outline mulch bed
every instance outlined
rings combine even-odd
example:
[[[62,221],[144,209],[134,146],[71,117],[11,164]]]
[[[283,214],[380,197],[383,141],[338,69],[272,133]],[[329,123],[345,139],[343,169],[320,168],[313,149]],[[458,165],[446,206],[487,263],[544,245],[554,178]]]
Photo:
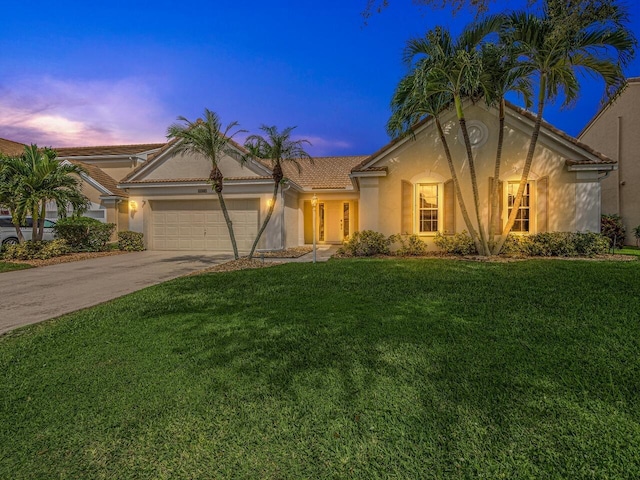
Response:
[[[114,250],[115,251],[99,252],[85,252],[68,254],[44,260],[5,260],[11,263],[22,264],[27,264],[35,267],[39,267],[59,264],[95,258],[124,254],[129,252]]]
[[[283,250],[272,251],[264,252],[259,252],[254,255],[254,259],[257,258],[298,258],[312,252],[312,247],[308,246],[302,246],[300,247],[293,247]]]

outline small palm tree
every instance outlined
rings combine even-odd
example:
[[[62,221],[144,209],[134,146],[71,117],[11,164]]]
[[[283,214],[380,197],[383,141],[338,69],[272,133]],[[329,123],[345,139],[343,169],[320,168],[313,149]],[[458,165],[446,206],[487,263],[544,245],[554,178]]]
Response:
[[[610,96],[621,89],[625,79],[622,68],[632,59],[637,42],[632,32],[624,26],[626,13],[622,7],[613,4],[602,8],[582,9],[579,1],[569,6],[566,2],[549,2],[545,4],[543,17],[526,12],[513,13],[510,17],[511,27],[502,38],[503,43],[514,45],[519,64],[538,85],[536,120],[532,131],[531,138],[513,208],[500,238],[495,244],[493,253],[499,253],[507,236],[515,222],[527,183],[542,122],[542,116],[546,103],[564,95],[563,107],[569,106],[577,99],[580,87],[576,72],[582,71],[603,79],[605,83],[605,96]]]
[[[452,96],[448,91],[434,94],[429,91],[424,79],[425,68],[417,68],[401,80],[394,93],[391,104],[392,114],[387,124],[387,131],[391,137],[397,137],[408,134],[412,134],[414,125],[424,118],[429,117],[433,118],[443,147],[454,186],[456,197],[462,213],[463,219],[478,251],[480,251],[481,245],[477,232],[469,216],[461,190],[456,170],[440,118],[441,113],[452,104]]]
[[[87,209],[88,199],[81,193],[81,173],[85,172],[83,168],[73,164],[64,163],[57,159],[55,151],[46,148],[41,150],[36,145],[26,146],[22,157],[10,157],[2,160],[1,175],[3,185],[0,190],[4,200],[7,194],[12,197],[6,202],[12,213],[12,220],[18,232],[27,215],[31,215],[33,222],[32,241],[42,240],[47,203],[55,203],[60,217],[65,217],[69,208],[78,214]],[[19,241],[24,241],[23,236],[19,233]]]
[[[209,178],[218,197],[220,205],[229,233],[235,260],[239,258],[237,243],[235,237],[232,222],[223,195],[223,175],[219,167],[219,163],[225,154],[242,161],[242,155],[232,145],[233,137],[247,130],[236,129],[239,125],[237,121],[230,122],[223,131],[221,121],[217,114],[209,109],[204,109],[204,118],[192,122],[180,115],[177,119],[180,123],[174,123],[167,128],[167,139],[178,139],[177,152],[200,154],[209,160],[212,167]]]
[[[286,162],[294,165],[300,173],[301,169],[300,160],[306,159],[313,163],[313,159],[304,149],[305,145],[312,145],[307,139],[295,140],[291,138],[292,131],[297,127],[288,127],[280,132],[276,126],[269,126],[263,125],[259,128],[265,133],[266,137],[259,135],[250,135],[245,142],[245,147],[249,152],[249,156],[256,157],[266,160],[271,164],[274,183],[273,197],[266,216],[252,246],[249,256],[251,260],[262,235],[273,213],[277,199],[278,190],[284,179],[282,164]]]

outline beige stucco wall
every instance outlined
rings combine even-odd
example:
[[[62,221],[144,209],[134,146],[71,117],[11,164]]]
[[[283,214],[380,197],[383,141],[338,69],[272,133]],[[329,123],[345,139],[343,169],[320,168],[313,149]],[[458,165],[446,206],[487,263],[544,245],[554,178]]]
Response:
[[[638,128],[640,121],[640,81],[636,80],[629,84],[620,97],[604,109],[580,136],[580,140],[609,157],[618,160],[618,170],[611,173],[608,178],[602,180],[602,212],[608,214],[620,214],[627,229],[626,244],[635,244],[635,238],[630,230],[640,224],[640,155],[640,132]]]
[[[360,228],[377,230],[387,235],[401,232],[402,180],[413,183],[441,183],[449,180],[451,176],[440,140],[434,125],[430,125],[416,136],[415,140],[409,139],[385,155],[376,165],[388,167],[387,177],[369,178],[360,178]],[[599,211],[589,212],[586,219],[582,218],[576,223],[576,174],[567,170],[564,159],[576,157],[571,147],[542,134],[538,142],[530,176],[532,182],[548,176],[549,215],[548,222],[548,231],[570,231],[592,229],[594,221],[599,215]],[[473,148],[478,182],[481,219],[488,226],[489,196],[489,178],[493,176],[497,143],[498,119],[494,112],[478,106],[469,106],[466,110],[467,122],[479,120],[487,127],[488,136],[485,144]],[[501,178],[505,183],[519,180],[529,144],[527,121],[517,116],[508,116],[503,148]],[[476,228],[475,216],[469,170],[462,138],[457,122],[452,114],[443,121],[448,142],[458,174],[467,208]],[[455,228],[458,233],[466,228],[456,201]],[[507,211],[505,199],[502,222],[506,222]],[[532,229],[536,232],[536,220],[534,215]],[[586,188],[590,195],[597,193],[591,188]],[[429,237],[434,235],[423,235],[430,245]],[[583,180],[591,184],[593,179]],[[584,195],[584,188],[578,194]]]
[[[152,167],[145,176],[146,180],[163,179],[178,179],[201,178],[208,178],[211,171],[211,162],[203,156],[190,153],[183,153],[170,152],[165,156],[156,161],[157,164]],[[249,168],[241,165],[237,160],[224,154],[219,163],[219,167],[225,178],[234,177],[252,177],[259,176]]]

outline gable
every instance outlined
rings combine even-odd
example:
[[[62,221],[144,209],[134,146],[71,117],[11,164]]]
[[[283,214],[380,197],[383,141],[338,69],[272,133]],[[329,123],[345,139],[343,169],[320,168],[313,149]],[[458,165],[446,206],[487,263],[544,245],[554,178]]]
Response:
[[[178,152],[174,144],[154,157],[146,164],[135,170],[121,181],[124,183],[132,181],[139,182],[152,182],[194,180],[205,180],[209,178],[212,166],[210,160],[200,154],[188,152]],[[271,173],[268,169],[254,162],[248,162],[243,166],[239,160],[224,154],[220,160],[218,165],[225,178],[251,177],[260,178]]]
[[[352,175],[356,177],[382,169],[390,172],[399,167],[399,159],[406,163],[408,158],[421,166],[417,168],[438,170],[443,176],[442,167],[448,168],[443,146],[432,117],[417,124],[413,134],[393,141],[368,158],[352,170]],[[543,121],[534,159],[534,164],[543,162],[556,168],[564,168],[565,163],[614,164],[614,161]],[[483,104],[467,105],[464,110],[470,134],[477,143],[473,148],[477,167],[482,167],[484,163],[493,165],[497,148],[499,121],[497,117],[497,109],[487,107]],[[528,151],[535,115],[508,103],[506,113],[504,139],[502,158],[507,168],[517,168],[518,163],[523,163]],[[444,111],[440,118],[448,145],[457,169],[461,169],[463,175],[466,168],[466,150],[458,121],[453,111]]]

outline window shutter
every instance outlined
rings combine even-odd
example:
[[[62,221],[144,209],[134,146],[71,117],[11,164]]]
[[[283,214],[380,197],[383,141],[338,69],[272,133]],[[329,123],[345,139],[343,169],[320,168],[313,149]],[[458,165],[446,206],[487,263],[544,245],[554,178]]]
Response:
[[[453,235],[455,232],[455,192],[453,180],[448,180],[444,185],[443,197],[444,197],[443,213],[444,219],[444,234],[448,234]]]
[[[536,182],[537,218],[537,232],[548,232],[548,185],[549,181],[548,177],[544,177]]]
[[[401,217],[401,233],[405,233],[409,234],[413,233],[413,184],[402,179],[401,192],[401,210],[402,208]]]
[[[498,216],[494,220],[493,229],[496,234],[500,235],[504,226],[503,223],[503,207],[504,203],[503,192],[503,181],[499,180],[498,183],[498,189],[497,193],[498,197]],[[494,178],[490,176],[489,181],[489,210],[491,207],[491,193],[493,189],[494,182]]]

